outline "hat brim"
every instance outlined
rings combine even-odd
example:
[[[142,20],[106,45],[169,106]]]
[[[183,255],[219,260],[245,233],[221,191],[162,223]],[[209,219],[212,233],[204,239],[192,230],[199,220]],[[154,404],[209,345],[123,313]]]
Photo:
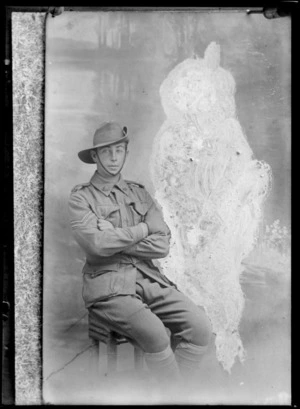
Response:
[[[95,149],[99,148],[116,144],[120,142],[123,142],[128,141],[128,135],[126,135],[121,138],[115,141],[106,142],[99,144],[87,149],[80,151],[78,154],[79,159],[85,163],[90,164],[95,164],[95,163],[92,158],[90,152]]]

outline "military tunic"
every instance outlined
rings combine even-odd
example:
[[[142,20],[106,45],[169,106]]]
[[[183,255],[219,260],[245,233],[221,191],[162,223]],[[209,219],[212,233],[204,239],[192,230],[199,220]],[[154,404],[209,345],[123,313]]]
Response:
[[[132,182],[126,181],[121,177],[116,184],[104,183],[96,170],[89,183],[77,185],[71,192],[69,203],[70,220],[75,239],[84,251],[86,256],[86,260],[83,270],[83,298],[87,308],[99,301],[118,295],[124,295],[135,294],[136,288],[136,276],[138,271],[155,280],[165,287],[176,287],[160,270],[152,260],[165,257],[169,250],[170,232],[163,219],[161,213],[157,212],[163,231],[148,235],[148,231],[142,223],[149,209],[156,205],[150,195],[142,185]],[[97,226],[98,219],[104,219],[112,223],[115,229],[99,230]]]

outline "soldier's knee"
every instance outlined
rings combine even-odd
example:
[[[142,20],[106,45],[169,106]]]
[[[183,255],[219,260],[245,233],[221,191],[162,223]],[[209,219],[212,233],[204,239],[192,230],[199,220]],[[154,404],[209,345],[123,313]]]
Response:
[[[145,352],[151,353],[155,353],[163,351],[170,346],[170,339],[166,332],[164,333],[157,334],[153,334],[146,340],[145,340],[143,348]]]
[[[191,327],[191,337],[190,342],[196,345],[203,346],[207,346],[209,343],[211,339],[212,333],[212,328],[210,320],[208,318],[204,312],[203,312],[196,318],[192,319],[190,323]]]
[[[155,353],[160,352],[166,349],[170,344],[170,338],[165,328],[161,322],[155,322],[156,325],[148,326],[141,326],[135,327],[134,333],[134,337],[142,349],[146,352],[151,353]]]

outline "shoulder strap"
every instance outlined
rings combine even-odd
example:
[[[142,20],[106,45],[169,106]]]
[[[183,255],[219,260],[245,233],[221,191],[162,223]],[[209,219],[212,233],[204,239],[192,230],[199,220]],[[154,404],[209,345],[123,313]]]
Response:
[[[71,192],[72,193],[76,192],[84,187],[89,186],[90,184],[90,182],[86,182],[88,183],[82,183],[74,186]]]
[[[129,180],[125,180],[126,183],[128,184],[137,186],[141,188],[145,188],[145,186],[137,182]]]

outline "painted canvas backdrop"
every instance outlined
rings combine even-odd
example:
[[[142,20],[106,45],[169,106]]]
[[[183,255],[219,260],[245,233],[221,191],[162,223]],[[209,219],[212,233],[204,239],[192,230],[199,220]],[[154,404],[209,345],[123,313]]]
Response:
[[[88,181],[94,172],[94,165],[84,165],[77,157],[77,151],[91,146],[94,130],[102,121],[117,120],[128,127],[130,138],[130,154],[123,173],[125,177],[145,184],[150,192],[154,192],[149,173],[149,160],[153,139],[165,118],[159,95],[160,84],[172,68],[185,59],[195,54],[201,56],[209,43],[214,41],[221,45],[221,65],[232,73],[236,82],[236,102],[238,118],[256,158],[270,164],[273,174],[273,186],[264,210],[264,225],[271,225],[279,218],[280,225],[289,227],[290,215],[290,19],[267,20],[264,16],[239,13],[153,12],[116,12],[66,12],[55,18],[47,20],[46,35],[45,168],[44,281],[44,377],[48,377],[81,350],[88,341],[86,330],[86,318],[81,293],[81,270],[83,263],[83,253],[72,237],[68,221],[67,203],[71,188],[76,184]],[[83,330],[69,336],[73,330],[80,326]]]

